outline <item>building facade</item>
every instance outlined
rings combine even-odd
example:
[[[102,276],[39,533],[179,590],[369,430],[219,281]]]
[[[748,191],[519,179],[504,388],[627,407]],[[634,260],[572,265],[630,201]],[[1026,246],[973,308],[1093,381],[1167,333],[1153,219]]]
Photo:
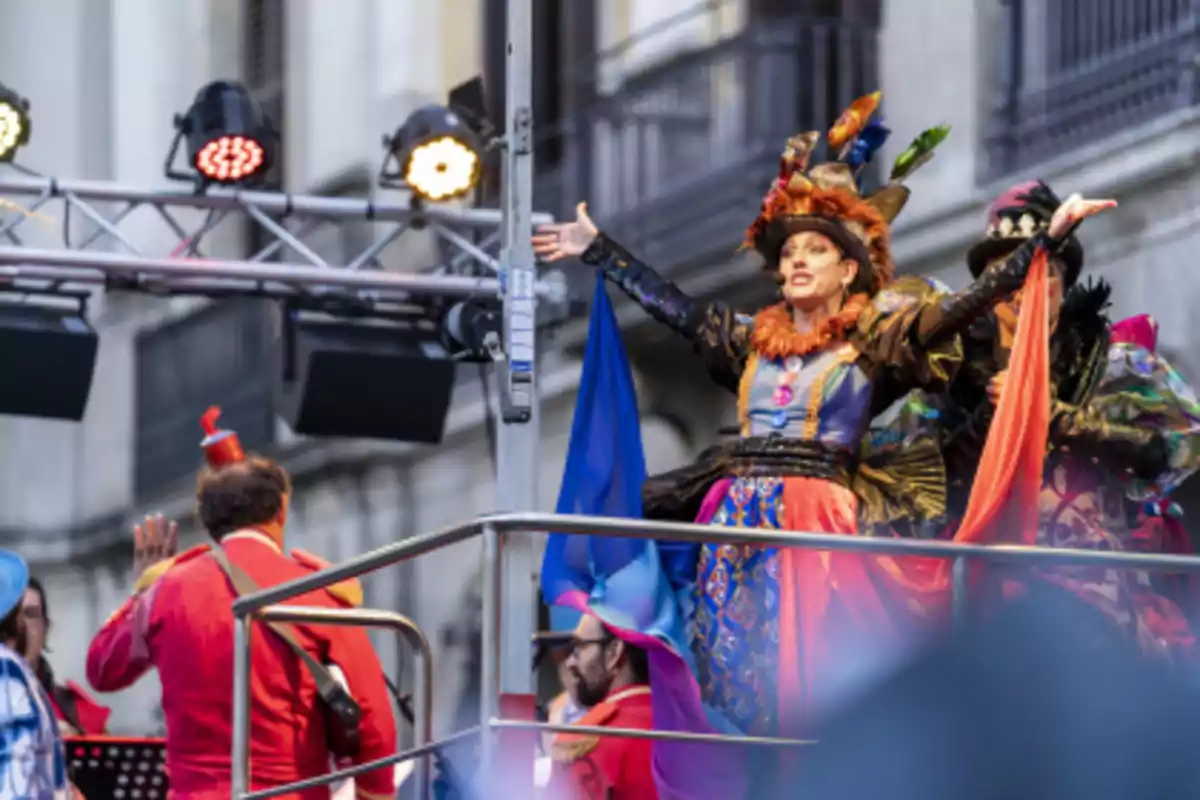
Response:
[[[1200,292],[1187,255],[1196,248],[1200,204],[1197,0],[926,0],[920,15],[895,0],[535,0],[536,206],[561,215],[585,198],[604,227],[697,295],[761,306],[774,290],[736,250],[789,133],[827,125],[849,100],[879,85],[898,146],[924,127],[946,121],[954,133],[913,183],[914,197],[894,233],[900,268],[964,284],[966,248],[981,234],[988,200],[1017,178],[1044,177],[1061,191],[1118,197],[1122,208],[1083,230],[1091,271],[1113,282],[1115,313],[1155,312],[1164,344],[1191,374],[1200,374],[1190,298]],[[160,510],[184,520],[188,545],[201,541],[189,515],[201,409],[217,401],[250,446],[282,457],[297,481],[289,544],[338,560],[493,508],[492,454],[479,375],[464,368],[443,443],[437,447],[295,437],[275,416],[269,388],[276,326],[261,301],[208,304],[113,294],[94,305],[103,343],[86,419],[79,424],[0,418],[0,536],[29,556],[49,587],[55,669],[79,680],[85,643],[131,585],[129,526],[140,514]],[[2,36],[0,79],[31,98],[36,128],[22,164],[58,176],[158,187],[172,119],[208,79],[242,78],[281,124],[284,150],[278,177],[290,192],[361,195],[373,192],[381,137],[420,104],[443,101],[447,89],[477,73],[485,76],[494,117],[503,109],[504,1],[452,0],[432,4],[383,0],[13,0]],[[365,579],[367,603],[413,615],[437,648],[436,708],[440,727],[452,726],[471,668],[478,550],[469,542]],[[643,432],[651,470],[674,466],[714,440],[733,419],[733,402],[711,387],[685,350],[622,303],[644,414]],[[570,423],[584,323],[574,321],[546,334],[542,372],[540,506],[553,507]],[[113,701],[117,731],[153,730],[158,683],[152,676]],[[384,252],[384,269],[434,269],[442,254],[418,232]],[[321,245],[332,262],[375,234],[366,225],[341,227]],[[209,248],[216,255],[243,257],[257,249],[254,231],[230,229]],[[389,673],[404,676],[412,661],[403,645],[380,635],[378,645]],[[122,229],[146,244],[167,237],[158,220],[134,216]],[[48,225],[37,244],[62,245]],[[591,285],[578,267],[578,288]]]

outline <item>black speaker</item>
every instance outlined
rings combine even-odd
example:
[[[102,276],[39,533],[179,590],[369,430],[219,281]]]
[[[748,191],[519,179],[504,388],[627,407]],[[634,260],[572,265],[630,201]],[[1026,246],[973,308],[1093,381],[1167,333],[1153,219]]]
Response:
[[[306,435],[383,439],[437,444],[442,438],[455,382],[456,366],[434,333],[419,332],[408,326],[374,320],[351,322],[289,311],[285,318],[282,380],[279,392],[279,410],[295,432]]]
[[[83,418],[89,397],[100,338],[77,309],[66,309],[5,301],[0,303],[0,414],[78,421]]]

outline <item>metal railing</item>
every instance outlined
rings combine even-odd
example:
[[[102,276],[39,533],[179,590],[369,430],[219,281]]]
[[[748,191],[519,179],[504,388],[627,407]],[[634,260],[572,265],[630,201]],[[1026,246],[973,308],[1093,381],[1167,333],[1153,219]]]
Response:
[[[977,558],[993,562],[1030,565],[1100,566],[1160,572],[1200,571],[1200,557],[1079,550],[1013,545],[983,545],[909,539],[884,539],[836,534],[815,534],[633,519],[531,513],[492,515],[392,544],[314,573],[237,599],[233,606],[235,626],[234,722],[232,761],[232,790],[236,800],[255,800],[333,781],[425,755],[480,732],[483,736],[481,766],[486,776],[494,764],[495,750],[492,733],[502,729],[580,732],[581,728],[498,718],[499,684],[498,656],[501,602],[501,551],[505,534],[554,531],[568,534],[740,545],[767,545],[897,556],[924,556],[951,560],[950,602],[953,621],[959,624],[966,618],[968,560]],[[249,627],[255,615],[270,606],[481,535],[484,539],[483,646],[480,726],[375,762],[291,785],[249,795]],[[764,746],[804,746],[811,741],[664,731],[599,728],[583,731],[608,736]]]
[[[995,179],[1176,110],[1200,105],[1200,2],[1188,0],[1002,0],[1003,21],[999,27],[1000,73],[986,134],[984,180]]]
[[[429,800],[431,783],[428,755],[452,740],[434,744],[432,730],[432,676],[433,662],[431,644],[418,625],[407,617],[388,610],[273,605],[256,610],[254,616],[265,622],[298,623],[385,628],[394,630],[406,638],[420,656],[421,664],[413,694],[417,740],[415,748],[389,760],[362,765],[252,794],[246,798],[264,798],[297,791],[349,778],[403,760],[418,759],[415,774],[420,800]],[[238,617],[235,632],[235,694],[233,736],[233,752],[237,755],[233,763],[234,785],[239,770],[249,776],[249,705],[248,690],[250,647],[249,631],[246,617]],[[238,703],[236,697],[246,697],[246,702]],[[242,791],[246,791],[249,784],[245,782]],[[247,682],[239,684],[239,676]],[[242,672],[243,660],[247,668]]]

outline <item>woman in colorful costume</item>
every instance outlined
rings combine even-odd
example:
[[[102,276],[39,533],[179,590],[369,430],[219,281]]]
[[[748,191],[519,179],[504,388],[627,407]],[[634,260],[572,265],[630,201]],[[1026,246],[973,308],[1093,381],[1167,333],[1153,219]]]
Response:
[[[550,261],[574,256],[595,267],[659,321],[688,339],[718,383],[738,395],[741,437],[705,452],[696,464],[647,481],[643,494],[645,516],[718,525],[854,535],[870,526],[936,517],[944,511],[944,473],[936,442],[900,437],[874,449],[864,440],[870,420],[915,386],[936,393],[947,388],[961,359],[960,333],[999,301],[1021,288],[1038,250],[1057,250],[1060,240],[1044,231],[956,295],[916,277],[893,281],[888,226],[908,195],[898,182],[927,157],[946,130],[927,131],[900,157],[888,186],[868,197],[860,196],[853,162],[857,145],[867,133],[877,95],[856,102],[828,135],[832,148],[844,147],[839,160],[807,168],[817,133],[794,137],[783,155],[781,170],[746,238],[781,282],[784,301],[751,317],[736,314],[719,302],[702,306],[600,232],[580,204],[576,222],[544,227],[534,239],[535,252]],[[656,728],[683,730],[726,730],[794,736],[810,731],[813,718],[874,661],[892,657],[926,602],[944,600],[944,581],[929,581],[919,561],[774,547],[707,545],[684,548],[659,544],[659,563],[640,562],[629,575],[605,556],[619,545],[600,539],[588,544],[593,583],[572,588],[560,567],[573,543],[551,539],[543,572],[543,591],[560,601],[597,615],[651,652]],[[663,742],[656,745],[655,763],[661,798],[744,797],[746,769],[726,760],[745,755],[720,747]],[[1074,221],[1055,220],[1059,236]]]
[[[1106,311],[1111,289],[1104,281],[1077,283],[1083,266],[1083,248],[1072,235],[1051,261],[1049,303],[1051,408],[1047,434],[1048,449],[1038,501],[1039,518],[1036,530],[1025,531],[1025,543],[1061,547],[1113,550],[1151,549],[1151,537],[1168,536],[1161,546],[1179,550],[1178,524],[1162,514],[1170,508],[1165,495],[1195,469],[1200,445],[1200,409],[1193,391],[1156,351],[1156,329],[1149,317],[1135,317],[1110,326]],[[965,512],[986,436],[1006,436],[990,425],[1002,390],[1011,385],[1024,392],[1031,377],[1010,375],[1008,367],[1020,301],[999,304],[964,335],[965,361],[950,389],[950,407],[939,417],[945,432],[948,485],[949,536]],[[1147,573],[1101,568],[1054,568],[1036,571],[1038,576],[1066,588],[1103,611],[1113,623],[1149,653],[1166,654],[1189,649],[1195,640],[1177,606],[1152,591]],[[968,253],[968,264],[974,277],[1008,256],[1046,226],[1061,204],[1049,187],[1037,181],[1018,185],[1001,195],[990,208],[988,234]]]

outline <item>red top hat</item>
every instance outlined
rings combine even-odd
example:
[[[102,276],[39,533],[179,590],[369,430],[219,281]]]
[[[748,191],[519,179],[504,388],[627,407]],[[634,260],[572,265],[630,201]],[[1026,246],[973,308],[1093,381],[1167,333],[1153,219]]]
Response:
[[[212,406],[201,416],[201,425],[206,435],[201,443],[208,465],[214,469],[230,464],[243,461],[246,457],[236,432],[218,429],[216,424],[221,412],[220,407]]]

